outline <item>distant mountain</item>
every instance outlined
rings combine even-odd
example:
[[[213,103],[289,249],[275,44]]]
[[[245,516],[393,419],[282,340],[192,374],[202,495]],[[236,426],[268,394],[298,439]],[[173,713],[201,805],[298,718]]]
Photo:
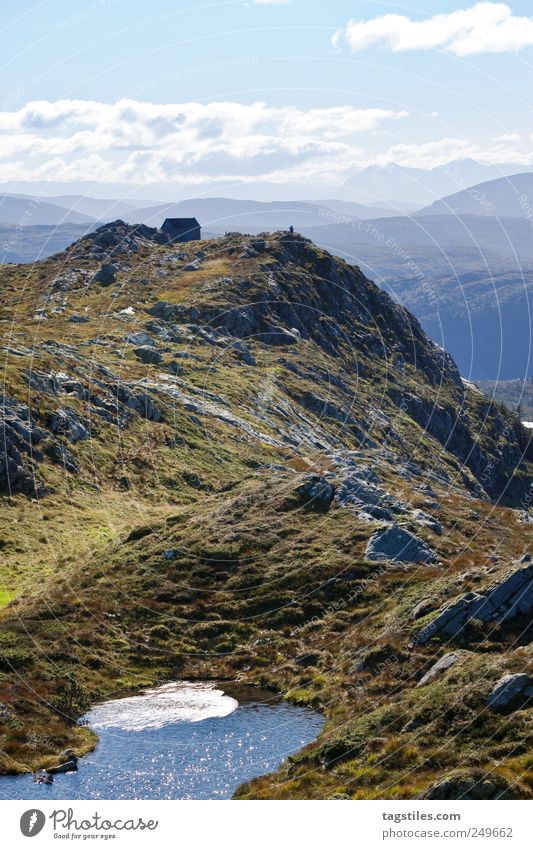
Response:
[[[320,207],[326,207],[342,215],[346,215],[364,220],[389,216],[402,215],[409,212],[413,212],[418,209],[417,205],[399,202],[384,202],[382,206],[369,206],[364,204],[333,198],[334,199],[316,200],[310,202]]]
[[[462,247],[475,248],[481,251],[501,252],[512,257],[515,252],[522,261],[533,258],[533,242],[531,225],[525,218],[498,219],[487,216],[468,215],[457,217],[449,215],[415,217],[403,216],[382,218],[363,221],[356,219],[339,224],[326,222],[318,227],[308,227],[302,231],[316,242],[336,249],[340,247],[344,251],[353,249],[356,257],[356,245],[371,244],[380,247],[384,255],[399,255],[413,258],[413,252],[417,252],[420,247],[434,248],[445,252],[450,248]]]
[[[0,200],[0,223],[13,224],[18,226],[39,225],[76,224],[93,223],[95,218],[75,210],[71,210],[41,198],[23,197],[12,195],[1,195]]]
[[[138,203],[124,200],[110,198],[106,199],[94,198],[81,195],[60,195],[48,199],[52,202],[68,209],[69,210],[78,212],[100,221],[106,221],[122,219],[140,206],[146,206],[151,202],[144,200]]]
[[[533,172],[524,172],[478,184],[466,189],[447,196],[433,203],[429,206],[419,211],[416,215],[463,215],[467,214],[504,217],[533,217]]]
[[[125,217],[129,224],[142,223],[160,227],[166,217],[196,217],[207,232],[228,232],[232,231],[251,232],[286,229],[292,225],[298,230],[330,222],[338,222],[338,214],[323,204],[300,201],[280,201],[266,202],[242,200],[227,198],[192,198],[181,202],[138,209]]]
[[[525,170],[521,165],[483,165],[471,159],[454,161],[431,169],[411,168],[393,164],[382,166],[369,166],[347,180],[345,184],[354,190],[354,200],[379,207],[385,199],[398,198],[422,205],[427,205],[446,195],[466,189],[475,184],[513,174]]]

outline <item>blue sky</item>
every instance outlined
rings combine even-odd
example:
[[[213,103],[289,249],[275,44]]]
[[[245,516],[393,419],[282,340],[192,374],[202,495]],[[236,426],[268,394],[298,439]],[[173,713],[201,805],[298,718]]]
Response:
[[[100,0],[32,2],[5,0],[2,4],[2,90],[0,94],[0,182],[46,181],[161,184],[170,179],[192,187],[215,181],[298,182],[306,179],[338,183],[367,165],[392,163],[428,168],[453,159],[472,156],[483,163],[533,165],[531,103],[533,47],[533,8],[531,2],[512,0],[506,3],[459,0],[418,0],[416,5],[338,0],[199,2]]]

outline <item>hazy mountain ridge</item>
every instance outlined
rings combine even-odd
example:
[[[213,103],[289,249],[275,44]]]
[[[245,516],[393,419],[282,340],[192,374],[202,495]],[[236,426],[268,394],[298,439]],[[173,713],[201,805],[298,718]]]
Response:
[[[525,218],[531,227],[533,220],[533,172],[515,174],[486,182],[479,183],[442,198],[416,213],[418,215],[482,215],[503,218]]]

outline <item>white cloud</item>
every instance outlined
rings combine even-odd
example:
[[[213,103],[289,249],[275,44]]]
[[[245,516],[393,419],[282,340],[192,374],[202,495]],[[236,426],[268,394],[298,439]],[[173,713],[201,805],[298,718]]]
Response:
[[[350,165],[361,155],[354,139],[387,123],[406,117],[407,112],[376,108],[362,109],[346,106],[304,110],[291,107],[272,107],[260,101],[249,104],[230,102],[160,104],[125,99],[111,105],[95,101],[61,100],[31,102],[19,110],[0,112],[0,181],[10,179],[9,174],[25,168],[29,179],[44,179],[56,169],[55,180],[74,179],[73,174],[85,174],[86,179],[110,179],[148,183],[163,180],[214,179],[237,173],[258,179],[267,173],[309,166],[330,172]]]
[[[371,47],[386,47],[395,52],[414,50],[442,49],[461,57],[486,53],[497,53],[520,50],[533,44],[533,17],[515,16],[506,3],[480,2],[468,8],[444,14],[437,14],[419,21],[403,15],[389,14],[378,16],[370,20],[349,20],[345,27],[337,31],[332,38],[333,44],[337,47],[344,39],[353,51],[359,51]]]
[[[527,147],[513,146],[501,142],[484,147],[466,140],[452,137],[421,144],[412,143],[397,144],[392,146],[386,151],[371,158],[371,164],[386,165],[394,163],[401,166],[428,169],[462,159],[473,159],[482,164],[493,165],[510,163],[520,165],[533,165],[533,156]]]
[[[229,102],[160,104],[126,99],[110,105],[95,101],[63,100],[31,102],[17,111],[0,111],[0,182],[43,180],[149,184],[153,183],[210,184],[218,180],[267,181],[281,183],[299,180],[342,182],[364,165],[393,163],[428,168],[467,156],[482,162],[530,164],[533,160],[529,141],[507,134],[488,141],[482,146],[454,137],[433,140],[422,144],[397,142],[398,132],[405,127],[407,112],[377,108],[359,109],[349,105],[308,109],[272,106],[260,101],[248,104]]]
[[[292,0],[252,0],[252,5],[288,5]]]

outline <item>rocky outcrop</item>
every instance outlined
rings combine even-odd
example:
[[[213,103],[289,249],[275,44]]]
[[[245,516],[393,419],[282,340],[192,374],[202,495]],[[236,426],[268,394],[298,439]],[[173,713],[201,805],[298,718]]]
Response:
[[[437,555],[425,542],[405,529],[395,524],[390,527],[375,533],[368,542],[365,553],[367,559],[373,561],[386,561],[420,563],[430,564],[437,561]]]
[[[487,705],[493,710],[503,712],[525,706],[533,700],[533,678],[525,673],[516,673],[504,676],[500,679],[491,692],[487,700]]]
[[[72,258],[101,257],[110,257],[122,254],[135,254],[142,245],[167,244],[169,239],[163,231],[144,225],[129,225],[120,219],[103,225],[68,248],[66,253]]]
[[[452,652],[454,653],[447,653],[436,662],[424,675],[417,684],[418,687],[423,686],[430,683],[449,669],[456,664],[460,657],[458,653]]]
[[[116,386],[116,395],[119,401],[128,408],[136,412],[140,417],[149,421],[158,422],[163,421],[163,412],[157,407],[148,391],[141,388],[134,387],[121,383]]]
[[[335,503],[340,506],[355,509],[361,517],[381,521],[394,522],[394,514],[398,515],[405,514],[408,509],[407,505],[379,487],[374,481],[377,477],[367,470],[363,470],[351,463],[345,470],[341,470],[335,492]]]
[[[436,535],[441,536],[443,532],[443,526],[436,519],[420,509],[415,509],[412,513],[413,518],[416,523],[433,531]]]
[[[147,332],[143,331],[136,332],[131,332],[126,335],[125,340],[127,343],[139,346],[144,346],[155,347],[156,344],[154,339]]]
[[[103,263],[100,268],[93,277],[94,282],[100,283],[104,287],[112,285],[116,282],[116,275],[119,268],[113,263]]]
[[[162,355],[155,347],[148,345],[143,345],[133,349],[133,352],[138,359],[145,364],[160,364],[163,359]]]
[[[32,454],[36,460],[42,457],[42,453],[38,450],[37,445],[47,436],[46,431],[35,425],[31,418],[28,407],[4,396],[0,408],[0,426],[1,430],[0,449],[0,492],[9,494],[22,493],[26,495],[32,495],[42,492],[42,487],[35,477],[29,461]]]
[[[90,436],[90,430],[87,422],[82,421],[75,411],[69,408],[62,407],[57,410],[48,418],[47,423],[52,433],[65,436],[70,442],[74,444],[79,441],[88,439]]]
[[[530,614],[533,609],[533,565],[512,571],[503,581],[491,587],[483,595],[471,591],[444,609],[437,617],[418,633],[413,642],[420,644],[425,644],[435,637],[450,638],[457,636],[466,626],[470,620],[475,619],[484,622],[508,623],[518,617]]]
[[[312,474],[304,475],[304,481],[295,489],[295,494],[301,506],[306,509],[324,512],[329,508],[333,499],[335,492],[335,486],[329,481],[318,475]]]

